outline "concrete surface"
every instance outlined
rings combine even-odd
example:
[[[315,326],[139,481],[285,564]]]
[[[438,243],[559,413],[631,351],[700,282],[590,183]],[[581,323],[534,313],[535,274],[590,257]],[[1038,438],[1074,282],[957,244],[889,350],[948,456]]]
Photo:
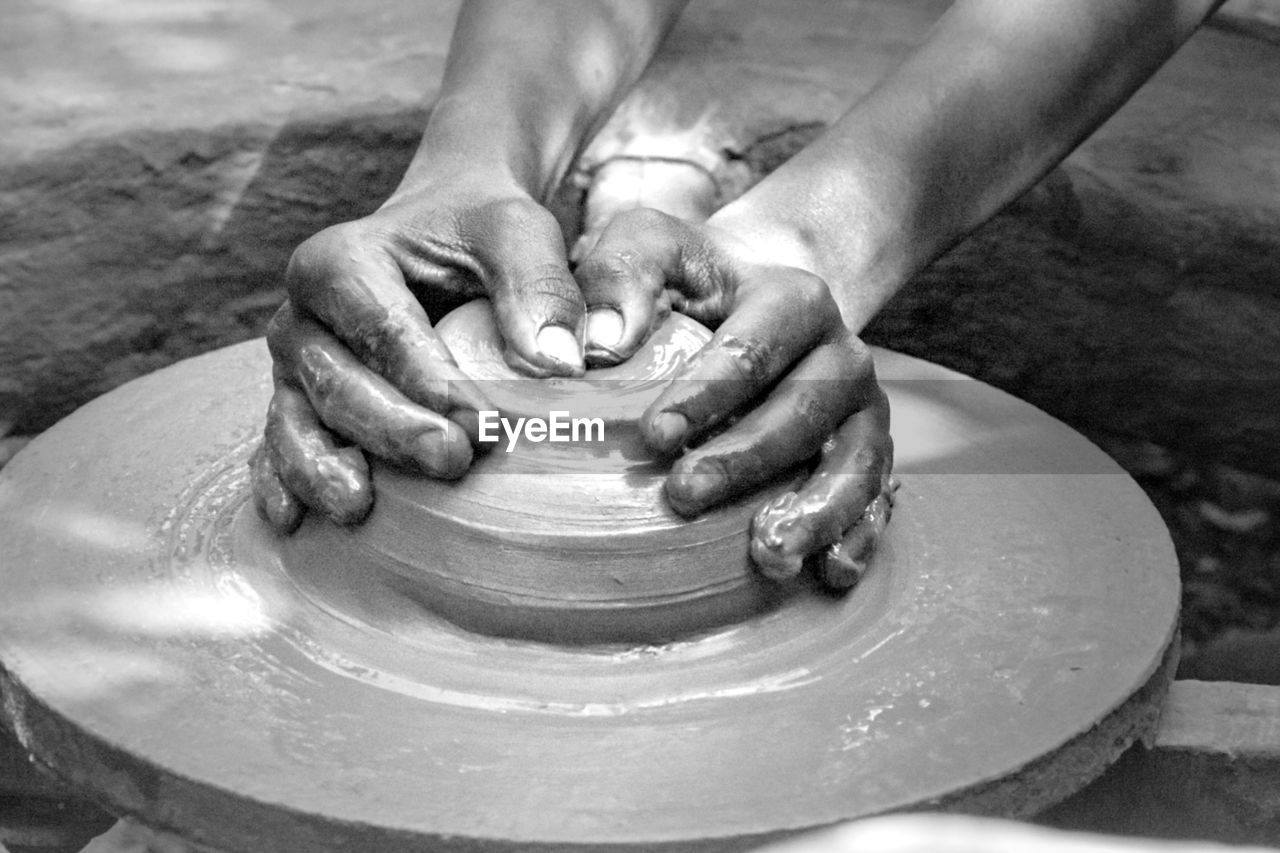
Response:
[[[438,79],[453,12],[452,4],[303,2],[122,0],[112,3],[16,1],[8,5],[0,46],[0,110],[10,116],[0,140],[0,395],[18,432],[37,431],[85,399],[183,356],[258,334],[281,296],[276,279],[293,246],[323,224],[368,210],[389,190],[410,151]]]

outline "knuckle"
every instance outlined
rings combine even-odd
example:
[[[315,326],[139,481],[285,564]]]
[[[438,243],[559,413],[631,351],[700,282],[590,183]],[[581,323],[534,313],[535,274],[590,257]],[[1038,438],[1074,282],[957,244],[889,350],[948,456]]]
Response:
[[[771,347],[756,339],[735,337],[725,337],[720,349],[732,379],[759,385],[771,378],[775,372],[775,357]]]
[[[355,223],[343,223],[329,227],[307,239],[295,249],[286,268],[285,279],[290,297],[305,304],[305,300],[312,292],[317,283],[324,280],[334,271],[358,255],[364,242]]]
[[[341,406],[348,396],[352,378],[338,371],[328,369],[328,360],[315,359],[310,352],[303,352],[303,361],[310,368],[306,372],[305,381],[309,395],[313,399],[318,410],[325,412],[337,405]]]
[[[840,412],[829,402],[826,383],[816,382],[808,382],[803,388],[794,407],[802,428],[796,437],[810,444],[821,446],[829,437],[833,437],[839,425]]]
[[[588,258],[579,269],[583,292],[590,302],[592,296],[610,296],[609,302],[625,301],[629,298],[641,298],[652,301],[664,299],[666,282],[659,268],[650,260],[644,259],[638,252],[628,249],[619,249]]]
[[[793,300],[804,311],[805,315],[829,323],[833,318],[838,319],[839,313],[834,299],[826,282],[813,274],[802,272],[793,278],[788,299]]]
[[[413,332],[412,324],[405,318],[385,309],[370,312],[367,316],[352,319],[345,335],[347,344],[378,373],[389,373],[397,356],[397,342],[409,339]]]
[[[288,346],[293,337],[293,333],[296,327],[296,318],[291,304],[287,300],[275,313],[269,321],[266,330],[266,339],[268,348],[277,367],[289,359]]]
[[[634,254],[629,251],[621,250],[600,254],[594,254],[585,259],[578,267],[578,271],[585,284],[607,284],[626,283],[634,277],[635,269],[633,264]]]
[[[315,413],[327,421],[326,414],[336,407],[340,410],[346,409],[346,402],[355,387],[356,377],[334,360],[326,347],[319,343],[307,343],[298,348],[296,358],[296,374]],[[302,405],[300,400],[297,405]]]
[[[839,336],[839,344],[849,361],[856,365],[862,373],[870,373],[874,378],[874,363],[870,347],[845,326],[841,325]]]
[[[672,313],[672,308],[671,301],[660,292],[656,301],[653,307],[653,316],[650,325],[650,331],[655,331],[661,327],[668,319]]]
[[[853,450],[848,459],[847,466],[850,472],[858,476],[874,477],[878,484],[880,471],[884,457],[878,448],[861,446]]]
[[[288,329],[292,326],[293,313],[291,304],[287,299],[274,313],[268,322],[265,335],[269,338],[278,338],[287,333]]]
[[[668,214],[653,208],[641,207],[622,212],[614,220],[615,227],[623,232],[630,231],[666,231],[675,220]]]
[[[263,446],[269,460],[278,468],[281,455],[281,447],[295,442],[292,438],[306,429],[314,419],[314,413],[302,391],[293,388],[277,386],[268,405],[264,427],[264,439]]]
[[[548,263],[525,268],[511,284],[514,293],[533,313],[554,320],[574,320],[582,313],[584,304],[581,292],[567,274],[565,269],[556,264]]]
[[[272,479],[277,477],[275,464],[268,449],[268,444],[265,435],[250,457],[249,466],[252,478],[252,484],[256,493],[262,486],[269,484]]]
[[[485,202],[481,208],[481,212],[489,227],[499,232],[527,233],[531,232],[544,233],[548,228],[559,229],[554,216],[544,208],[528,199],[516,198],[503,198]]]
[[[264,446],[270,445],[273,435],[287,419],[285,395],[287,392],[277,387],[268,404],[265,420],[264,441]]]
[[[877,411],[885,429],[887,429],[890,412],[890,403],[888,395],[882,386],[875,381],[870,392],[870,401],[869,406]]]

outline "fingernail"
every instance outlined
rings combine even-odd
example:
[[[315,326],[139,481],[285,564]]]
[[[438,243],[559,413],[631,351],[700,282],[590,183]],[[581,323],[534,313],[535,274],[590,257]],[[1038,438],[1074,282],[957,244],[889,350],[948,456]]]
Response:
[[[258,509],[275,531],[284,535],[291,534],[299,527],[303,516],[303,507],[290,495],[282,491],[275,494],[260,497],[257,502]]]
[[[447,415],[448,419],[459,426],[467,436],[474,449],[484,449],[490,445],[479,441],[479,416],[476,410],[459,408],[453,410]]]
[[[682,414],[675,412],[663,412],[652,420],[650,428],[650,435],[655,448],[661,452],[673,452],[683,445],[688,429],[688,421]]]
[[[582,350],[576,337],[570,330],[560,326],[546,326],[538,332],[536,341],[539,351],[546,357],[576,369],[581,371],[584,367]]]
[[[796,492],[789,491],[771,501],[759,510],[753,520],[751,546],[751,557],[764,576],[776,581],[784,581],[799,574],[812,542],[811,532],[803,523],[803,517],[795,508],[800,498]]]
[[[470,441],[451,441],[446,433],[432,430],[422,434],[413,443],[414,455],[425,472],[430,476],[443,479],[456,479],[462,476],[469,467],[472,460]]]
[[[588,347],[610,348],[616,345],[622,338],[624,327],[622,315],[616,310],[609,308],[594,309],[588,315],[586,327],[586,339]]]
[[[752,559],[763,575],[774,581],[785,581],[798,575],[803,566],[803,557],[795,554],[784,554],[772,543],[762,543],[759,537],[751,539],[750,550]]]
[[[352,447],[337,451],[335,459],[320,460],[316,469],[318,497],[326,515],[338,524],[354,524],[364,520],[372,508],[373,496],[370,486],[368,464],[362,453]]]
[[[823,557],[822,568],[823,580],[826,586],[834,590],[846,590],[855,586],[866,572],[867,562],[853,559],[843,552],[842,547],[838,544],[831,547]]]
[[[689,469],[677,470],[670,475],[667,485],[667,494],[669,502],[678,513],[688,518],[722,502],[729,492],[729,482],[726,473],[719,464],[702,462]]]

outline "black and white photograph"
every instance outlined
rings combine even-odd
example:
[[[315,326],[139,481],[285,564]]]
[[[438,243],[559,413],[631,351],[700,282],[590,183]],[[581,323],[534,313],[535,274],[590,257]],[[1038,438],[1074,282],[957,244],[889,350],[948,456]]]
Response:
[[[1280,850],[1280,0],[0,0],[0,853],[1262,853]]]

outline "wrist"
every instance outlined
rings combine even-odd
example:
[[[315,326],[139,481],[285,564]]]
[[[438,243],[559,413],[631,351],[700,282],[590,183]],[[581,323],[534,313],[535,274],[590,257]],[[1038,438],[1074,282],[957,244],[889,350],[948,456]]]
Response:
[[[576,148],[567,139],[558,144],[545,139],[522,124],[518,116],[478,97],[457,93],[441,97],[433,108],[418,148],[392,197],[406,196],[444,183],[449,185],[468,184],[503,190],[514,195],[526,195],[543,204],[567,171]]]
[[[748,194],[722,207],[707,220],[707,225],[729,236],[738,244],[739,255],[750,262],[791,267],[818,274],[818,257],[813,233],[774,205],[762,203]]]
[[[752,261],[802,269],[825,280],[839,306],[846,325],[858,333],[910,275],[910,259],[904,249],[906,237],[892,226],[891,213],[873,203],[869,194],[846,183],[837,189],[830,180],[820,180],[807,184],[775,173],[741,198],[724,207],[707,222],[737,239]]]
[[[379,210],[394,208],[411,209],[423,205],[433,208],[443,203],[472,206],[503,200],[527,200],[541,205],[519,181],[499,167],[489,168],[470,161],[456,161],[448,156],[426,160],[406,174],[403,180],[380,206]]]

